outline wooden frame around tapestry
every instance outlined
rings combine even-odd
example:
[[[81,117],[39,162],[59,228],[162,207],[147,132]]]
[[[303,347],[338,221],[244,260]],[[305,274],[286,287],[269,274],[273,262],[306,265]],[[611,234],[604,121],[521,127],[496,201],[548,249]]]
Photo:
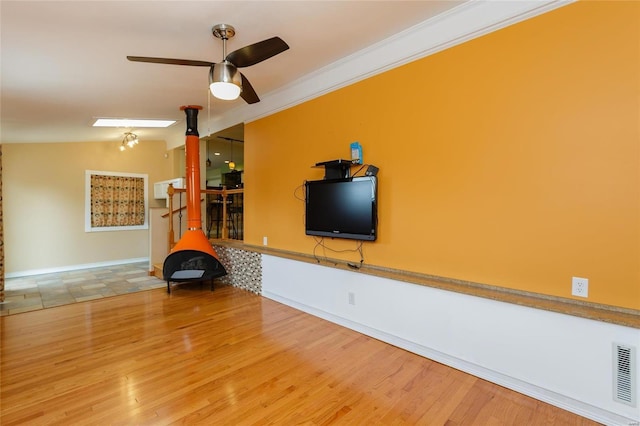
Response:
[[[148,174],[142,174],[85,170],[85,232],[129,230],[148,229]]]

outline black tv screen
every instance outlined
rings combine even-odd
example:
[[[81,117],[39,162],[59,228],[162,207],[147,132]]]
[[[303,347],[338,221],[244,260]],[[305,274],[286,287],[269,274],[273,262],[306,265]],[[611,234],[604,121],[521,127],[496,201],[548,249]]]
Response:
[[[305,182],[305,229],[306,235],[374,241],[377,235],[377,178],[372,176],[338,179],[329,179]]]
[[[224,179],[223,180],[223,184],[229,189],[240,187],[242,183],[241,172],[236,170],[223,174]]]

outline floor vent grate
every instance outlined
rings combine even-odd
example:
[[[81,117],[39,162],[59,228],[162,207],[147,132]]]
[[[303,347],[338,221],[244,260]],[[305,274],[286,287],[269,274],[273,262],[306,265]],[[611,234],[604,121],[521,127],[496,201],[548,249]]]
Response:
[[[636,375],[635,348],[630,346],[614,343],[613,346],[614,355],[613,359],[614,365],[614,400],[632,406],[636,407]]]

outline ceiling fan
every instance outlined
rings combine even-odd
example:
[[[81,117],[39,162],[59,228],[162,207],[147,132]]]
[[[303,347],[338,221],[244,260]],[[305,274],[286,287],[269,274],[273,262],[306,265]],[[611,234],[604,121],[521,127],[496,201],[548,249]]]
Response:
[[[219,63],[195,60],[131,56],[126,56],[129,61],[194,66],[205,66],[210,67],[209,76],[210,90],[215,97],[226,100],[233,100],[240,96],[249,104],[258,103],[260,99],[248,80],[238,69],[239,68],[251,66],[270,58],[288,49],[288,45],[280,37],[274,37],[243,47],[226,55],[226,41],[235,35],[235,29],[229,24],[218,24],[212,27],[212,34],[223,41],[223,60]]]

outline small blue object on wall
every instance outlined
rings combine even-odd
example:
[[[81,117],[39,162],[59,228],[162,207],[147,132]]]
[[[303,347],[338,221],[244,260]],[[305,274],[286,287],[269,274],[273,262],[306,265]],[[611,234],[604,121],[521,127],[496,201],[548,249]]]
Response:
[[[363,162],[362,147],[359,142],[352,142],[350,145],[351,155],[351,159],[354,164],[362,164]]]

